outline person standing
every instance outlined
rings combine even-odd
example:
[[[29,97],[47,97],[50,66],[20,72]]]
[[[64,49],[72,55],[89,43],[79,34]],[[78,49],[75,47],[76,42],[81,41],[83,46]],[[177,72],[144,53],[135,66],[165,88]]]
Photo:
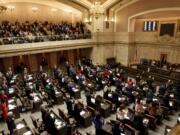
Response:
[[[14,113],[10,112],[8,113],[8,117],[6,121],[8,129],[10,133],[10,135],[13,135],[14,134],[14,130],[16,126],[15,125],[13,114]]]
[[[6,121],[8,117],[8,108],[7,104],[3,99],[0,104],[0,109],[2,110],[2,114],[4,121]]]
[[[100,113],[97,113],[95,119],[94,117],[93,122],[95,126],[96,131],[96,135],[100,135],[101,133],[102,126],[104,125],[104,120],[101,116]]]

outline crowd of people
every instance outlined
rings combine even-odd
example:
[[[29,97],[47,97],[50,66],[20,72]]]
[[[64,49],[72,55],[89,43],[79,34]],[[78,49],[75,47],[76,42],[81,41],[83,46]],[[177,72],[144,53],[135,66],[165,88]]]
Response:
[[[44,98],[48,105],[54,105],[57,101],[56,93],[58,88],[63,88],[63,99],[65,100],[67,107],[67,111],[70,116],[74,117],[77,126],[82,125],[82,121],[81,112],[85,105],[80,103],[74,99],[71,93],[76,87],[85,91],[87,105],[92,102],[91,98],[95,99],[93,108],[94,106],[95,113],[93,116],[92,121],[95,125],[96,135],[100,135],[103,133],[102,129],[103,125],[107,123],[103,115],[101,107],[105,100],[109,100],[111,107],[111,112],[116,112],[116,120],[115,124],[110,123],[113,125],[112,131],[113,135],[120,135],[120,133],[125,134],[125,127],[127,124],[134,128],[135,130],[139,131],[140,135],[147,135],[147,128],[161,123],[163,118],[165,118],[167,111],[172,111],[178,109],[179,104],[177,100],[180,96],[178,93],[179,88],[175,87],[172,81],[167,81],[167,83],[160,85],[158,92],[156,90],[155,82],[151,76],[145,79],[139,73],[134,79],[128,78],[127,74],[120,65],[114,68],[109,65],[103,65],[99,66],[93,65],[92,61],[84,58],[82,61],[79,61],[76,66],[69,64],[68,62],[64,63],[64,68],[67,70],[63,70],[56,66],[51,70],[53,74],[49,75],[46,71],[44,71],[41,66],[39,73],[34,77],[36,78],[31,84],[27,82],[32,79],[28,72],[26,67],[12,86],[11,81],[14,76],[14,74],[11,68],[9,68],[6,74],[0,73],[0,91],[1,89],[0,97],[2,114],[3,118],[7,123],[10,133],[13,134],[14,124],[14,120],[11,112],[8,111],[8,91],[10,87],[14,87],[16,90],[16,95],[20,96],[26,96],[28,100],[32,100],[32,93],[36,92],[41,93],[46,93]],[[42,108],[41,110],[44,127],[49,133],[53,135],[55,132],[54,121],[50,116],[49,111]],[[69,135],[80,135],[79,130],[75,130]],[[103,90],[103,97],[100,95],[96,95],[96,90],[100,91]],[[134,104],[134,108],[129,108],[128,105],[130,104]],[[155,119],[153,124],[152,119]],[[23,105],[25,107],[25,101]],[[166,110],[162,109],[166,108]]]
[[[7,21],[2,21],[1,25],[0,26],[0,44],[12,44],[38,42],[48,41],[65,40],[70,40],[91,38],[91,33],[82,22],[78,22],[75,24],[70,23],[66,22],[58,23],[51,23],[47,21],[43,22],[36,21],[32,23],[27,21],[23,23],[16,21],[15,23],[11,23]]]

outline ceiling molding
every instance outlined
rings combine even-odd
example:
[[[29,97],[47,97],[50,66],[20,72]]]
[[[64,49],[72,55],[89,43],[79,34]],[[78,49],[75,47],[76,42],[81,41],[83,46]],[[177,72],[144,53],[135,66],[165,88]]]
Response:
[[[83,13],[86,12],[88,13],[89,12],[89,8],[86,6],[82,5],[74,0],[6,0],[6,4],[15,3],[31,3],[43,5],[54,7],[58,9],[62,9],[62,7],[65,8],[69,9],[71,8],[73,12],[79,12]]]

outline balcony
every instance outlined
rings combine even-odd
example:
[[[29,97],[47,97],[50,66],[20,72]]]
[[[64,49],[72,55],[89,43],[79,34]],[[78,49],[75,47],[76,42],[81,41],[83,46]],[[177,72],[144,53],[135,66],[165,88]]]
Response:
[[[30,37],[14,37],[4,38],[0,39],[1,43],[3,43],[4,44],[0,45],[0,57],[7,57],[11,56],[29,54],[42,53],[42,49],[43,51],[44,52],[50,52],[64,50],[75,49],[82,48],[86,48],[93,47],[94,45],[94,41],[95,40],[91,39],[91,35],[87,35],[79,37],[74,38],[74,36],[66,37],[64,37],[60,35],[52,35],[50,36],[39,36],[28,38]]]

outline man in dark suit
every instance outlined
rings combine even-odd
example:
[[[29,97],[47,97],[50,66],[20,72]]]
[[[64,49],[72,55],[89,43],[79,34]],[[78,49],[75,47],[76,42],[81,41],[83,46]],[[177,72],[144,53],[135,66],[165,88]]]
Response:
[[[8,113],[8,117],[6,121],[8,129],[10,133],[10,135],[13,135],[14,134],[14,130],[16,126],[15,127],[14,117],[13,119],[13,114],[14,113],[10,112]]]

